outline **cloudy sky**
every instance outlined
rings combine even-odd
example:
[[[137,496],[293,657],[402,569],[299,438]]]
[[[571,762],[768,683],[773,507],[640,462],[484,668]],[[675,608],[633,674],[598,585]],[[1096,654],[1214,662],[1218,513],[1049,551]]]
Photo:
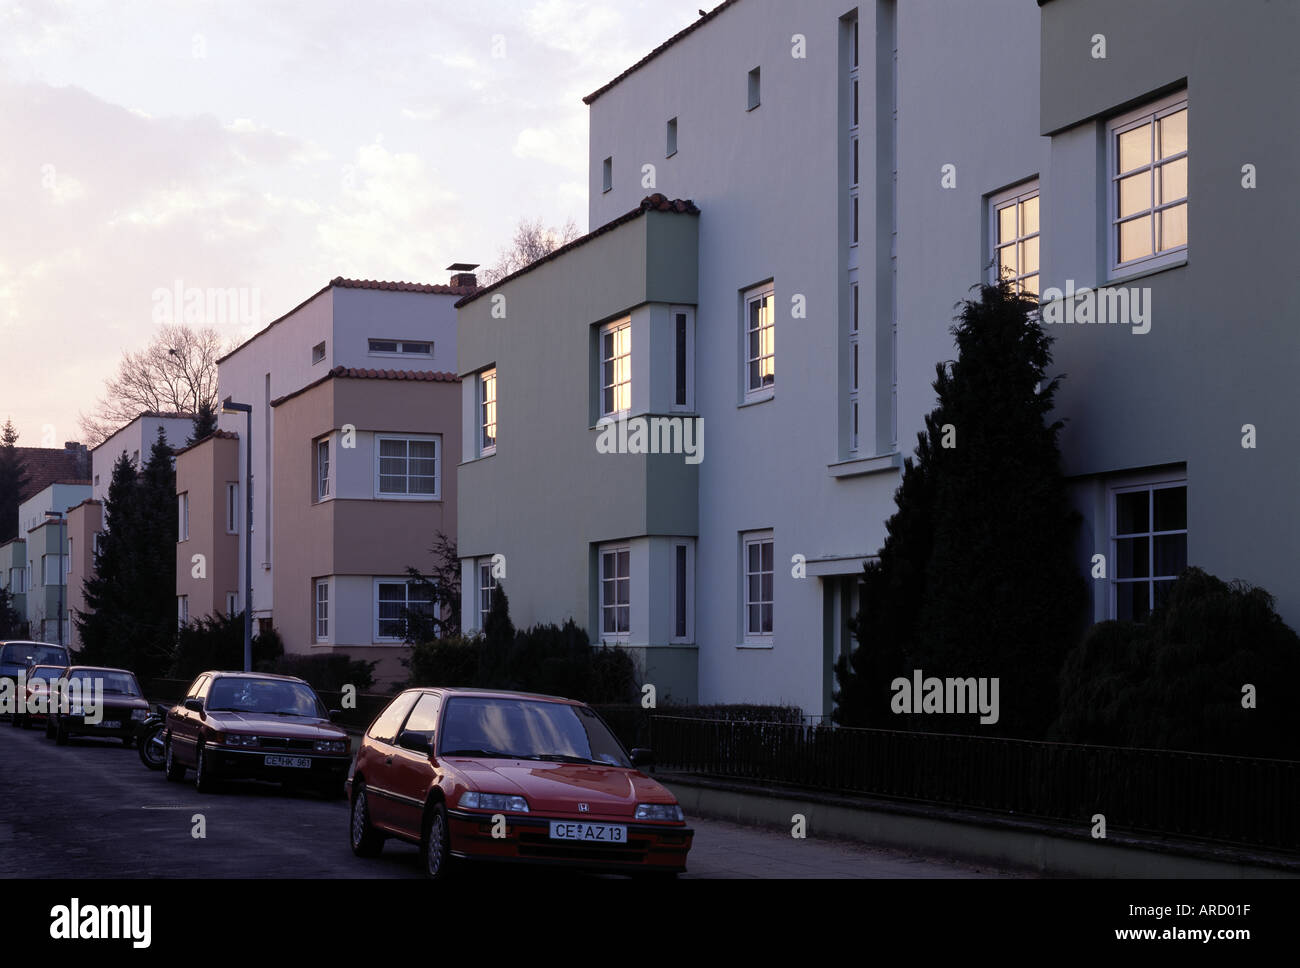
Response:
[[[147,345],[153,330],[154,292],[176,286],[256,290],[262,325],[291,308],[336,276],[445,283],[452,261],[491,263],[521,217],[586,226],[587,110],[581,99],[698,17],[701,0],[363,0],[0,0],[0,422],[11,416],[26,446],[56,446],[79,437],[77,413],[90,410],[124,351]],[[232,340],[261,327],[226,323]]]

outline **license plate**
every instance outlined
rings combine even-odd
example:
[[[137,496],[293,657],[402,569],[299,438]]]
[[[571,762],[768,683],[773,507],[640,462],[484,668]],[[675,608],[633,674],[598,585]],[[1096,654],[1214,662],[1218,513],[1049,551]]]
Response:
[[[311,760],[307,758],[291,757],[272,755],[266,755],[264,762],[267,767],[284,767],[306,769],[311,769]]]
[[[550,835],[551,839],[613,844],[625,844],[627,840],[627,828],[623,825],[581,822],[564,822],[550,821]]]

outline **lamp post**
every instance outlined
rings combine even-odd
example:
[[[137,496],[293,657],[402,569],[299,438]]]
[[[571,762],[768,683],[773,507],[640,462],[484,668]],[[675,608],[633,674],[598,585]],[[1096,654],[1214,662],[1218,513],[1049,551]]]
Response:
[[[246,417],[246,432],[245,437],[246,465],[244,479],[246,497],[244,523],[244,564],[245,576],[244,599],[244,671],[252,671],[251,643],[251,603],[252,593],[251,570],[251,520],[253,505],[253,496],[251,487],[252,433],[252,406],[248,404],[235,403],[230,396],[222,401],[222,413],[244,413]]]
[[[53,518],[58,520],[60,525],[58,551],[59,571],[59,599],[58,612],[56,616],[56,626],[58,633],[58,645],[64,645],[63,624],[65,575],[64,577],[63,563],[65,540],[66,522],[64,512],[51,510],[44,511],[46,518]]]

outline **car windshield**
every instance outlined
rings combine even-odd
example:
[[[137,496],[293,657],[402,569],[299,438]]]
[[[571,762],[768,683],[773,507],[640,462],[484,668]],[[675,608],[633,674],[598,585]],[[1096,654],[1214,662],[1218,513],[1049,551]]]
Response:
[[[45,680],[45,681],[57,679],[61,674],[63,670],[61,667],[49,666],[40,666],[31,668],[27,673],[27,678],[29,682],[39,680]]]
[[[102,682],[103,693],[107,695],[121,695],[131,697],[142,698],[142,693],[134,675],[129,672],[121,671],[97,670],[87,669],[72,672],[69,676],[69,680],[95,681]]]
[[[39,664],[53,664],[66,663],[68,659],[67,650],[61,647],[31,643],[10,644],[5,646],[0,658],[0,662],[7,664],[15,664],[24,665],[30,661]]]
[[[324,718],[324,711],[314,691],[307,684],[281,680],[234,677],[217,678],[209,690],[208,711],[229,711]]]
[[[631,766],[619,743],[593,711],[584,706],[520,698],[454,697],[448,703],[439,741],[441,755],[461,755],[594,763],[625,767]]]

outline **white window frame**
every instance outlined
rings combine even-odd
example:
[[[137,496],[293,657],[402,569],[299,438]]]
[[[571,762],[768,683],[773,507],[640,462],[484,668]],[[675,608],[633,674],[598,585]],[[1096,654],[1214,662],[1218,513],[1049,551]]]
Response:
[[[442,500],[442,470],[443,458],[442,441],[440,435],[399,434],[376,434],[374,449],[374,498],[386,500],[437,501]],[[398,441],[406,444],[406,471],[404,476],[409,490],[410,478],[410,443],[434,443],[434,491],[430,494],[388,491],[382,490],[381,459],[382,443],[386,441]]]
[[[1008,276],[1016,293],[1026,292],[1025,280],[1037,279],[1035,290],[1029,290],[1036,298],[1042,288],[1041,277],[1042,263],[1041,240],[1042,215],[1039,177],[1034,177],[989,197],[989,252],[992,263],[989,270],[991,284],[996,285],[1001,278],[1001,249],[1011,245],[1015,245],[1016,272]],[[1002,211],[1015,207],[1015,229],[1012,237],[1004,241],[1000,237],[1000,219]],[[1034,272],[1024,272],[1024,247],[1031,242],[1038,246],[1037,267]],[[1038,212],[1037,228],[1033,231],[1026,231],[1023,216],[1025,205],[1036,200]]]
[[[747,532],[742,535],[740,568],[742,613],[741,618],[742,641],[745,647],[756,648],[771,648],[774,642],[775,614],[775,580],[776,574],[774,532],[770,530]],[[762,549],[763,545],[772,545],[772,572],[762,571]],[[762,598],[761,577],[765,574],[771,574],[772,600],[768,601]],[[762,619],[760,608],[766,604],[772,612],[771,627],[768,631],[761,631]],[[760,575],[760,597],[754,601],[750,597],[750,575]],[[751,572],[749,566],[750,548],[759,547],[759,571]],[[759,631],[751,630],[750,613],[751,605],[760,607]]]
[[[225,486],[226,500],[225,509],[226,517],[225,534],[238,534],[239,514],[239,484],[235,482],[226,482]]]
[[[435,352],[435,343],[431,340],[392,339],[372,337],[367,340],[368,355],[381,357],[402,358],[433,359]],[[395,350],[377,350],[372,347],[375,342],[394,344]],[[414,346],[428,346],[428,352],[420,352],[406,349]]]
[[[599,629],[601,642],[608,644],[627,644],[630,640],[632,620],[631,583],[631,544],[619,543],[598,546],[598,595]],[[606,584],[613,585],[615,598],[613,604],[605,605]],[[608,611],[613,613],[615,631],[606,631],[605,622]],[[618,587],[621,583],[626,587],[627,603],[618,602]],[[620,555],[626,555],[627,574],[619,573],[619,559]],[[619,629],[619,611],[626,609],[626,628]],[[611,574],[607,569],[609,558],[613,558],[614,570]]]
[[[775,325],[776,307],[774,283],[769,282],[746,291],[743,300],[742,337],[742,376],[745,402],[764,399],[775,393]],[[751,306],[761,303],[771,299],[770,317],[764,323],[761,308],[758,327],[751,326]],[[750,373],[752,364],[759,363],[760,382],[757,387],[751,386]],[[751,333],[759,332],[758,356],[750,356]],[[763,360],[771,360],[771,382],[762,382]],[[770,353],[763,353],[762,334],[764,330],[770,330]]]
[[[331,467],[330,456],[330,436],[325,436],[315,441],[315,462],[316,496],[317,501],[323,501],[331,497],[330,476]]]
[[[481,372],[476,379],[476,432],[479,456],[485,457],[496,453],[499,430],[498,417],[498,375],[495,366]],[[492,427],[492,442],[487,444],[487,428]],[[487,397],[489,381],[491,385],[491,400]],[[491,413],[487,412],[490,404]]]
[[[314,584],[313,610],[315,641],[319,643],[326,643],[330,642],[329,627],[329,595],[330,591],[328,579],[317,579]]]
[[[630,412],[632,403],[632,340],[631,317],[625,317],[599,327],[598,346],[600,361],[600,412],[602,417],[613,417]],[[606,356],[606,340],[612,337],[614,345],[610,356]],[[617,345],[621,335],[627,340],[625,350],[620,353]],[[606,406],[607,391],[613,391],[613,406]],[[620,363],[623,368],[623,379],[619,378]],[[625,399],[620,402],[619,397],[624,395]],[[626,406],[618,406],[623,401]]]
[[[1189,534],[1189,527],[1160,532],[1154,531],[1154,491],[1179,487],[1188,489],[1188,476],[1183,470],[1169,473],[1122,477],[1109,483],[1107,497],[1107,517],[1109,554],[1107,618],[1116,619],[1118,611],[1118,584],[1146,584],[1148,591],[1148,616],[1154,605],[1154,585],[1178,576],[1154,575],[1155,538],[1181,534],[1186,538]],[[1148,575],[1143,578],[1120,580],[1118,574],[1119,567],[1117,498],[1120,494],[1148,492],[1148,531],[1125,534],[1124,538],[1145,536],[1148,540]]]
[[[479,619],[478,630],[483,632],[487,617],[491,607],[492,597],[499,584],[493,573],[493,560],[489,557],[477,559],[475,563],[476,613]]]
[[[184,542],[189,540],[189,497],[188,492],[182,492],[178,497],[178,543]]]
[[[860,416],[861,408],[861,289],[857,270],[853,270],[850,276],[849,288],[847,349],[848,353],[848,449],[851,454],[858,454],[861,449]]]
[[[1156,247],[1157,217],[1160,212],[1184,204],[1190,213],[1190,161],[1188,195],[1180,200],[1165,204],[1159,203],[1155,189],[1155,170],[1171,162],[1190,157],[1188,149],[1162,159],[1156,157],[1155,122],[1181,110],[1188,110],[1189,149],[1190,145],[1190,115],[1187,90],[1182,90],[1109,120],[1106,125],[1107,147],[1106,187],[1108,212],[1107,224],[1109,273],[1111,278],[1186,262],[1189,242],[1165,251]],[[1119,159],[1118,142],[1121,135],[1146,123],[1151,123],[1151,157],[1148,164],[1124,175],[1130,178],[1134,172],[1148,171],[1152,173],[1150,207],[1145,213],[1152,219],[1152,254],[1120,263],[1119,258]],[[1139,214],[1125,217],[1124,221],[1130,221],[1144,216]],[[1190,242],[1190,218],[1187,238]]]
[[[688,644],[694,642],[695,614],[695,539],[674,539],[671,544],[672,549],[671,564],[672,599],[671,628],[669,641],[674,644]],[[683,602],[678,580],[678,559],[680,549],[685,549],[685,593]],[[684,604],[685,634],[678,634],[678,615]]]
[[[387,644],[401,644],[405,638],[402,634],[395,637],[381,635],[380,598],[380,586],[385,585],[401,585],[404,589],[404,607],[409,609],[411,602],[410,598],[411,590],[409,577],[396,576],[398,577],[376,577],[373,581],[372,601],[373,609],[373,619],[372,630],[374,643]],[[435,601],[432,605],[432,615],[436,618],[440,617],[438,606]]]
[[[323,341],[313,346],[312,351],[312,364],[313,366],[323,361],[326,357],[326,342]]]

